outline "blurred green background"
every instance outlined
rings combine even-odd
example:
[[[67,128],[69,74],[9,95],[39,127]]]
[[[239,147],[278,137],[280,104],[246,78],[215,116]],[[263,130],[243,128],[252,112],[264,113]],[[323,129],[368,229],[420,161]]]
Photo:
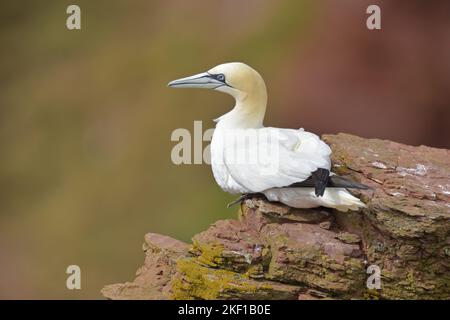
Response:
[[[203,129],[214,127],[212,120],[229,110],[234,100],[220,93],[198,90],[175,90],[165,87],[170,80],[204,71],[222,62],[239,61],[248,63],[263,74],[269,91],[269,102],[266,125],[307,129],[319,133],[347,132],[367,137],[385,138],[415,145],[423,144],[449,148],[450,26],[448,1],[436,1],[432,7],[424,1],[265,1],[261,0],[241,1],[146,1],[29,1],[19,0],[1,3],[0,28],[0,298],[72,298],[101,298],[100,290],[104,285],[133,279],[134,273],[143,260],[141,245],[146,232],[163,233],[186,241],[217,219],[235,217],[235,208],[227,209],[225,205],[235,197],[225,194],[216,185],[208,165],[174,165],[169,157],[175,142],[170,141],[171,132],[179,127],[193,130],[193,120],[203,120]],[[379,4],[382,11],[382,31],[369,31],[365,26],[368,4]],[[82,274],[82,290],[67,290],[65,269],[72,264],[80,265]],[[81,7],[81,30],[68,31],[66,27],[66,7],[74,3]]]

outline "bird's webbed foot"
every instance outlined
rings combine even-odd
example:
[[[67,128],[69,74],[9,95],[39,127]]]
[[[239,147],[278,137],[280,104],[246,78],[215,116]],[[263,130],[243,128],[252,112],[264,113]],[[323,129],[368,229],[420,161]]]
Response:
[[[227,208],[229,208],[237,204],[239,204],[248,199],[250,199],[256,197],[260,197],[266,198],[264,194],[262,193],[248,193],[240,196],[240,197],[233,201],[228,204],[227,203]]]

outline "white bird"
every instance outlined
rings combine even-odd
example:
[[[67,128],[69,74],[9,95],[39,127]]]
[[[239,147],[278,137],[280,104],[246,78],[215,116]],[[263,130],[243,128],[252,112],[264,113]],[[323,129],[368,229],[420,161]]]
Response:
[[[267,93],[264,80],[259,73],[244,63],[234,62],[219,65],[204,73],[172,81],[167,86],[190,88],[206,88],[224,92],[234,97],[236,103],[232,110],[218,118],[211,142],[211,163],[215,180],[224,191],[235,194],[244,194],[238,201],[254,194],[263,194],[270,201],[277,201],[296,208],[312,208],[321,206],[335,208],[341,211],[358,210],[366,205],[348,192],[346,188],[368,189],[364,185],[351,181],[330,173],[331,165],[331,148],[316,135],[302,130],[264,127],[263,122],[267,101]]]

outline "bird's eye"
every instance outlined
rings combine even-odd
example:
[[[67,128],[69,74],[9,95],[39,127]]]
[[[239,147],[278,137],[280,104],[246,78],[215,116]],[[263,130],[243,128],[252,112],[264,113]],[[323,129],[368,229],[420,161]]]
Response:
[[[224,81],[225,80],[225,76],[222,74],[218,74],[216,77],[216,79],[220,81]]]

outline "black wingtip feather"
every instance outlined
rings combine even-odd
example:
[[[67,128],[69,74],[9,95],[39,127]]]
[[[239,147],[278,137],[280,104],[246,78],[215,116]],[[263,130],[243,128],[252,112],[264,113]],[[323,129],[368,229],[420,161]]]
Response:
[[[330,176],[330,181],[328,186],[331,187],[339,187],[353,189],[362,189],[364,190],[371,189],[371,187],[339,176],[337,175],[332,175],[334,176]]]
[[[323,195],[327,186],[329,182],[330,174],[330,170],[320,168],[318,169],[312,173],[312,178],[314,183],[315,191],[315,195],[318,197],[324,196]]]
[[[315,195],[319,197],[324,195],[325,188],[337,188],[360,189],[365,190],[370,189],[374,189],[366,185],[344,178],[337,175],[331,175],[324,179],[325,175],[323,172],[318,174],[314,172],[311,177],[301,182],[294,183],[286,187],[294,188],[309,187],[313,187],[315,190]]]

